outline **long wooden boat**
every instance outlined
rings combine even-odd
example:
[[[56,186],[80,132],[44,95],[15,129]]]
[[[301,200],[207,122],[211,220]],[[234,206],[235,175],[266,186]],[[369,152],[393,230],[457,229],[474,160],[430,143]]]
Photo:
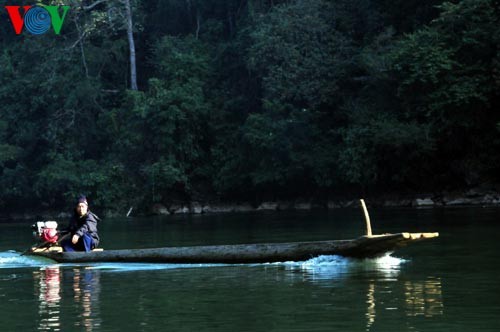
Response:
[[[59,247],[55,247],[40,249],[32,249],[27,255],[41,256],[62,263],[126,262],[155,263],[257,263],[295,261],[301,261],[322,255],[336,255],[359,258],[367,258],[380,256],[412,243],[427,239],[438,237],[439,233],[397,233],[391,234],[364,236],[350,240],[340,240],[305,242],[249,244],[203,246],[150,248],[146,249],[98,250],[87,252],[62,252]]]

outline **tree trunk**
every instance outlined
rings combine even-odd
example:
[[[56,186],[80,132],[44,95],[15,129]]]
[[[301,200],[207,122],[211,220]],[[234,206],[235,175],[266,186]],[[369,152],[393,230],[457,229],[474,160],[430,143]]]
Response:
[[[78,42],[80,46],[80,50],[81,54],[82,62],[85,72],[87,78],[89,78],[89,73],[85,55],[83,42],[85,33],[82,33],[80,26],[76,18],[75,18],[74,22],[78,33]]]
[[[138,90],[137,79],[136,61],[136,57],[135,44],[133,34],[133,29],[132,12],[131,7],[130,0],[124,0],[126,10],[127,28],[127,35],[129,44],[130,62],[130,81],[131,87],[130,85],[131,90]]]
[[[197,16],[196,18],[197,22],[197,26],[195,36],[196,39],[198,40],[200,28],[201,22],[201,16],[199,10],[197,12]]]

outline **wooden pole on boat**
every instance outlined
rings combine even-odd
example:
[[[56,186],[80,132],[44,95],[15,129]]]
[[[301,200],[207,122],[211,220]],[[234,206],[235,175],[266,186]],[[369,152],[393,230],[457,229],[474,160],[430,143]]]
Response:
[[[366,224],[366,236],[370,237],[372,236],[372,232],[370,219],[366,205],[364,201],[364,199],[360,199],[361,204],[364,212]]]

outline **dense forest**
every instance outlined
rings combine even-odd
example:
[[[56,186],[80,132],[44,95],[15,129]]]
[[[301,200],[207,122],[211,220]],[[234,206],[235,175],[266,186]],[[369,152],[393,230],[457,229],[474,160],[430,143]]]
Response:
[[[110,210],[134,206],[145,209],[156,203],[221,200],[256,202],[270,200],[384,193],[413,193],[463,189],[500,183],[500,2],[491,0],[438,1],[392,0],[67,0],[42,2],[46,5],[70,5],[60,33],[33,35],[26,31],[15,35],[7,11],[0,7],[0,209],[5,211],[29,208],[58,208],[71,204],[78,193],[86,194],[94,206]],[[6,5],[36,5],[35,1],[6,1]]]

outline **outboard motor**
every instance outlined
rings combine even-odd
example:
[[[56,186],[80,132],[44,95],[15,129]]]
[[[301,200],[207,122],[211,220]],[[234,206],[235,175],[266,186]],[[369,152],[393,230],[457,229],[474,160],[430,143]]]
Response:
[[[34,230],[33,234],[35,237],[37,239],[50,244],[56,243],[59,237],[59,234],[57,230],[58,225],[56,221],[37,221],[35,225],[33,225]]]

